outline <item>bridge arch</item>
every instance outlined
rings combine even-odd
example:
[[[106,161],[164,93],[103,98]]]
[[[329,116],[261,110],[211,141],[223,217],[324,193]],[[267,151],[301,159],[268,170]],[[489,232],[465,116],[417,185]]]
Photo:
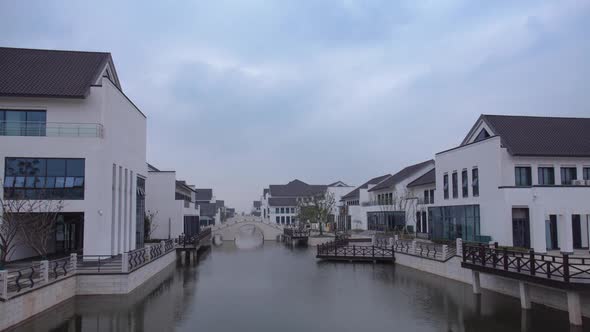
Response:
[[[225,241],[234,241],[242,228],[247,225],[252,226],[259,230],[262,234],[264,240],[276,240],[278,236],[283,233],[283,226],[270,223],[266,223],[259,220],[245,220],[229,221],[220,225],[212,226],[212,232],[213,236],[218,235]]]

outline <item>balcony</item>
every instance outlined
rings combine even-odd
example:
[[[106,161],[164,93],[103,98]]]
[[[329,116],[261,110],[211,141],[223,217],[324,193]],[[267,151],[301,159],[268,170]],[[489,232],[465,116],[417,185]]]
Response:
[[[0,121],[0,136],[32,136],[55,137],[103,137],[103,127],[101,124],[93,123],[73,123],[51,122],[14,121]]]

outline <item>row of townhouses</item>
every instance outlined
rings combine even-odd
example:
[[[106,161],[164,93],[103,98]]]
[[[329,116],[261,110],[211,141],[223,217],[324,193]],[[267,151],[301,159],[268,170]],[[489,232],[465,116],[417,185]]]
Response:
[[[554,250],[570,253],[577,249],[588,249],[590,241],[590,119],[522,116],[481,115],[458,146],[436,154],[434,159],[409,166],[392,175],[388,174],[373,178],[342,197],[338,229],[405,230],[433,240],[453,240],[457,238],[479,242],[497,242],[501,245],[530,248],[538,252]]]
[[[82,252],[86,255],[116,255],[143,246],[145,237],[146,211],[152,211],[155,226],[147,230],[153,238],[172,238],[184,233],[196,233],[202,222],[207,225],[221,222],[225,208],[222,201],[216,201],[210,189],[198,189],[181,181],[177,181],[175,172],[162,171],[146,163],[146,116],[124,93],[110,53],[0,48],[0,179],[3,189],[1,193],[3,201],[27,200],[32,201],[64,201],[48,246],[52,254]],[[35,256],[34,252],[21,244],[9,255],[11,260]]]
[[[278,224],[291,225],[297,222],[299,200],[318,195],[324,197],[329,194],[337,204],[345,193],[351,190],[352,187],[340,181],[335,182],[327,185],[311,185],[296,179],[284,185],[269,185],[268,188],[263,189],[263,194],[260,201],[254,201],[254,210],[258,209],[264,221],[269,222],[274,222]],[[330,222],[334,222],[339,215],[340,210],[336,204],[334,204],[330,218]]]

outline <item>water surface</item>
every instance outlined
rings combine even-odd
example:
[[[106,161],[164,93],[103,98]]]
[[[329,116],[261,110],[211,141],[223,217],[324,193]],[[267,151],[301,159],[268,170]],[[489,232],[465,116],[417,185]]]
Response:
[[[400,266],[386,265],[316,262],[313,249],[291,248],[272,242],[265,242],[263,246],[243,246],[239,248],[232,242],[227,242],[201,256],[198,263],[179,262],[128,296],[82,296],[65,302],[18,327],[17,331],[217,331],[223,332],[250,331],[336,331],[340,332],[383,331],[532,331],[539,332],[570,331],[567,313],[537,305],[530,311],[521,311],[518,299],[484,291],[482,296],[473,295],[470,286]],[[590,327],[590,322],[585,320],[585,325]]]

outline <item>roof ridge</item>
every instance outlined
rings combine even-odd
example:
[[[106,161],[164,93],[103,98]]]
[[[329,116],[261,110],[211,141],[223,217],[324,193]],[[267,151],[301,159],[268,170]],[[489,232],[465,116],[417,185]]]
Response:
[[[0,46],[0,49],[4,49],[25,50],[37,51],[48,52],[54,52],[75,53],[89,53],[100,54],[111,55],[111,53],[110,52],[98,51],[90,51],[76,50],[54,49],[44,49],[34,48],[20,47]]]
[[[550,119],[586,119],[590,120],[590,117],[563,116],[551,116],[529,115],[513,115],[493,114],[480,114],[484,117],[498,117],[529,118]]]

